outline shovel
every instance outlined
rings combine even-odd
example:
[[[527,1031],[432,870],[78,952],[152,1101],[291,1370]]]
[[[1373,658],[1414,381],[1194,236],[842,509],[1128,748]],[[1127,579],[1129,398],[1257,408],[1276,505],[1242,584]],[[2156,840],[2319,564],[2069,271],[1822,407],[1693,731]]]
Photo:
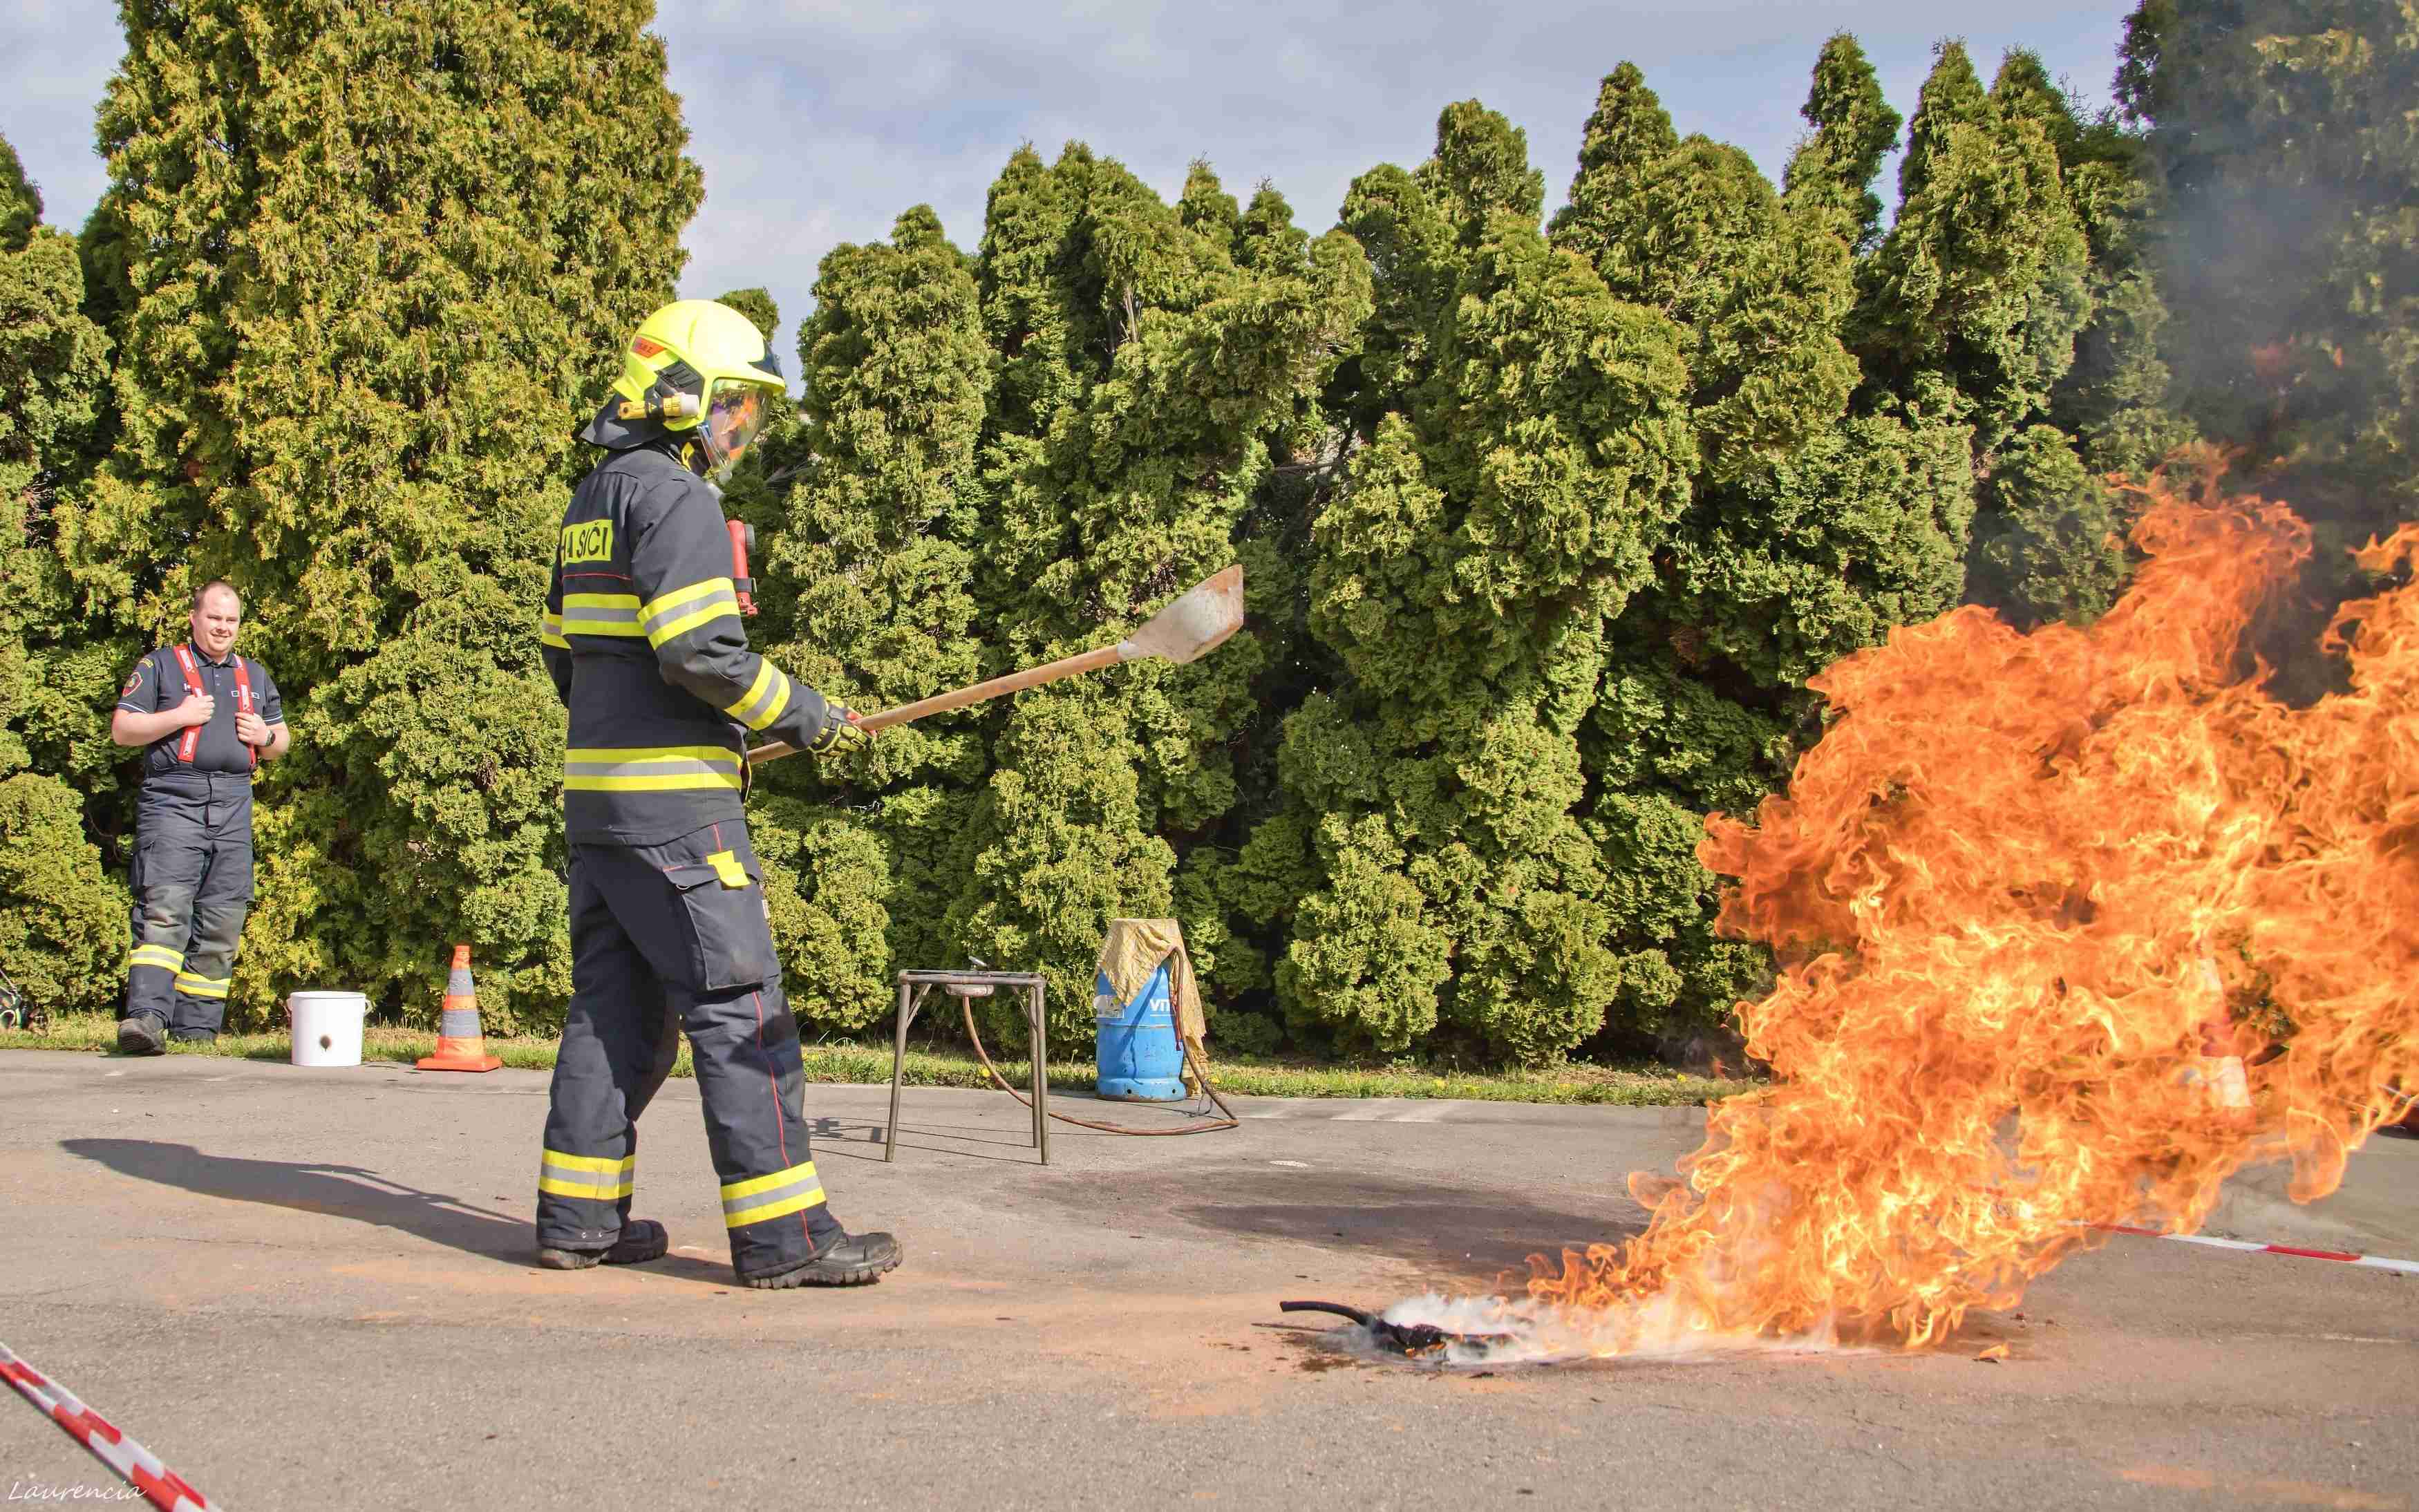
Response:
[[[1179,665],[1190,663],[1223,643],[1240,628],[1243,619],[1242,569],[1238,563],[1194,586],[1121,641],[859,718],[857,728],[872,732],[1127,661],[1156,657]],[[797,748],[778,741],[747,751],[748,762],[757,764],[794,753]]]

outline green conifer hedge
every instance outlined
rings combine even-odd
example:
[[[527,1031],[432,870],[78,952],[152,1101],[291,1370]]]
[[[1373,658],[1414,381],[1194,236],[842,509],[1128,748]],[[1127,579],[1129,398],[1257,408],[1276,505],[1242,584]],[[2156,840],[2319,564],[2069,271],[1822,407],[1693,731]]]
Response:
[[[1109,918],[1173,914],[1184,923],[1224,1045],[1533,1064],[1702,1030],[1765,979],[1768,958],[1711,930],[1718,883],[1695,859],[1705,819],[1776,793],[1825,716],[1807,682],[1834,659],[1968,601],[2025,623],[2097,614],[2123,585],[2125,496],[2109,486],[2199,434],[2236,441],[2334,509],[2339,534],[2416,514],[2412,95],[2419,45],[2388,6],[2144,3],[2130,23],[2117,112],[2089,113],[2022,51],[1984,78],[1950,42],[1903,118],[1844,33],[1814,60],[1802,138],[1777,187],[1737,148],[1681,131],[1634,65],[1605,76],[1564,202],[1550,221],[1523,132],[1476,100],[1446,107],[1425,162],[1363,173],[1319,236],[1267,184],[1240,199],[1201,162],[1173,201],[1084,144],[1009,158],[969,251],[917,205],[880,241],[829,252],[798,337],[804,392],[727,488],[726,507],[758,528],[756,641],[825,694],[871,710],[1110,641],[1229,561],[1246,564],[1250,627],[1194,667],[1137,664],[897,730],[862,751],[768,767],[751,800],[793,1007],[817,1033],[855,1034],[882,1020],[896,970],[986,961],[1048,972],[1059,1046],[1088,1037],[1091,966]],[[122,962],[132,764],[104,735],[116,679],[208,576],[236,582],[298,738],[261,786],[259,900],[236,971],[236,1022],[259,1023],[295,987],[348,984],[411,1016],[433,1011],[446,944],[471,940],[492,1027],[547,1028],[566,996],[558,710],[538,669],[534,622],[556,512],[590,457],[573,440],[633,323],[671,292],[700,187],[646,0],[536,6],[125,0],[127,54],[100,114],[110,187],[78,239],[40,224],[40,199],[0,143],[0,964],[54,1007],[110,1000]],[[724,296],[769,333],[780,314],[759,287]],[[1905,145],[1887,213],[1875,177]]]

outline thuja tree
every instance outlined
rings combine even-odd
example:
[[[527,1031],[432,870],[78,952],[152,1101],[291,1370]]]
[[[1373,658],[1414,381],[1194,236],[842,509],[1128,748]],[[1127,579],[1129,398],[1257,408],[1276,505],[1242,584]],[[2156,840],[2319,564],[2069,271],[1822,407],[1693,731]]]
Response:
[[[41,222],[42,202],[10,146],[0,139],[0,774],[33,766],[84,784],[106,768],[103,706],[116,688],[111,646],[94,646],[79,622],[55,554],[54,518],[59,498],[85,474],[108,408],[109,342],[84,312],[84,281],[75,240]]]
[[[1354,182],[1344,211],[1377,283],[1370,338],[1342,409],[1371,427],[1344,487],[1318,514],[1312,534],[1309,623],[1346,673],[1288,717],[1279,764],[1289,805],[1256,829],[1237,871],[1240,895],[1267,912],[1287,941],[1275,975],[1280,1002],[1298,1036],[1386,1053],[1422,1044],[1525,1062],[1552,1058],[1596,1030],[1622,983],[1601,852],[1584,827],[1580,733],[1605,666],[1605,626],[1653,577],[1651,555],[1683,513],[1694,455],[1678,328],[1659,313],[1616,299],[1581,255],[1549,245],[1537,221],[1543,191],[1518,130],[1472,101],[1443,112],[1434,156],[1414,172],[1380,166]]]
[[[992,370],[971,268],[927,207],[901,215],[888,242],[838,246],[824,258],[799,344],[806,386],[801,427],[767,461],[793,472],[765,537],[759,571],[766,588],[769,655],[824,694],[862,709],[891,707],[978,679],[985,670],[982,631],[970,586],[976,549],[988,527],[974,460]],[[978,723],[963,719],[901,726],[853,754],[770,766],[757,807],[759,847],[778,872],[770,891],[794,1007],[806,1020],[835,1028],[856,1028],[885,1010],[893,966],[959,964],[940,938],[939,919],[954,891],[955,843],[988,761]]]
[[[383,1002],[433,1008],[448,940],[476,944],[484,1007],[509,1027],[520,1004],[558,1009],[567,991],[558,802],[561,717],[539,668],[532,625],[563,491],[587,461],[571,434],[610,379],[627,330],[670,291],[700,187],[646,0],[527,8],[423,1],[370,8],[318,0],[125,0],[126,54],[99,116],[111,180],[86,254],[113,281],[93,293],[118,343],[119,432],[99,473],[59,515],[62,553],[87,610],[127,629],[169,630],[195,581],[225,576],[247,600],[250,643],[286,688],[297,748],[271,771],[259,821],[259,896],[236,968],[239,1017],[303,980],[354,982]]]
[[[1622,968],[1614,1027],[1624,1036],[1680,1028],[1721,1015],[1764,968],[1762,952],[1709,935],[1714,883],[1694,857],[1707,810],[1746,811],[1784,776],[1810,702],[1802,682],[1836,656],[1878,640],[1891,625],[1937,614],[1957,603],[1971,502],[1964,431],[1893,409],[1850,412],[1860,371],[1839,336],[1854,298],[1852,248],[1872,234],[1871,179],[1897,128],[1853,39],[1826,44],[1804,112],[1813,130],[1790,164],[1784,196],[1740,152],[1698,136],[1682,140],[1636,68],[1625,65],[1605,80],[1554,240],[1588,257],[1614,296],[1663,314],[1678,328],[1696,455],[1689,504],[1657,555],[1658,571],[1610,627],[1602,695],[1585,728],[1589,829],[1603,851]]]
[[[2110,497],[2086,471],[2072,439],[2048,422],[2053,394],[2074,363],[2075,339],[2091,315],[2088,240],[2064,184],[2055,133],[2066,120],[2064,106],[2046,90],[2036,60],[2013,54],[1986,92],[1961,44],[1943,44],[1909,126],[1897,217],[1863,272],[1852,338],[1872,387],[1868,408],[1968,426],[1979,492],[1968,593],[2021,622],[2095,613],[2111,602],[2124,572]]]
[[[2142,477],[2196,437],[2195,428],[2174,405],[2171,371],[2161,353],[2170,324],[2161,274],[2152,257],[2157,199],[2147,179],[2145,138],[2112,109],[2088,114],[2068,92],[2052,85],[2038,57],[2021,51],[2009,55],[1994,85],[1993,96],[2005,111],[2020,112],[2040,124],[2057,154],[2063,186],[2086,239],[2090,319],[2076,335],[2073,363],[2052,390],[2046,422],[2068,436],[2084,468],[2093,474]],[[2091,608],[2105,595],[2094,593]]]
[[[58,490],[77,477],[106,399],[107,339],[82,313],[83,279],[74,239],[41,223],[42,202],[9,145],[0,139],[0,967],[42,1009],[62,1009],[108,1000],[123,963],[125,895],[103,872],[101,854],[86,836],[81,791],[101,759],[93,730],[112,694],[110,646],[82,636],[53,544],[52,513]]]
[[[2419,140],[2409,109],[2419,89],[2419,25],[2410,6],[2365,0],[2231,0],[2201,6],[2146,0],[2130,18],[2117,91],[2127,113],[2146,127],[2156,212],[2155,260],[2178,316],[2163,332],[2185,409],[2207,433],[2244,448],[2249,466],[2277,472],[2272,484],[2315,517],[2329,563],[2349,545],[2419,513],[2419,243],[2411,224],[2419,197]]]
[[[1887,103],[1872,65],[1854,36],[1841,32],[1827,39],[1818,57],[1802,116],[1812,129],[1790,159],[1782,187],[1793,207],[1832,215],[1834,231],[1857,254],[1871,249],[1878,241],[1883,204],[1872,186],[1885,159],[1898,145],[1903,117]]]
[[[1236,555],[1238,532],[1271,467],[1269,433],[1321,387],[1367,310],[1366,261],[1347,235],[1300,238],[1273,195],[1257,202],[1259,231],[1223,213],[1224,192],[1198,170],[1182,206],[1171,208],[1121,165],[1074,144],[1053,165],[1022,149],[993,186],[980,255],[980,308],[986,338],[1000,360],[979,442],[985,528],[976,597],[997,654],[1007,664],[1043,659],[1106,643]],[[984,716],[992,771],[967,815],[959,886],[936,943],[996,962],[1036,962],[1052,976],[1055,1034],[1088,1037],[1091,966],[1110,917],[1169,913],[1177,860],[1234,805],[1238,791],[1227,740],[1254,714],[1250,694],[1262,649],[1248,631],[1215,656],[1183,669],[1148,662],[1032,693]]]
[[[1273,999],[1273,955],[1285,943],[1254,924],[1286,904],[1264,899],[1271,879],[1237,865],[1242,850],[1259,825],[1287,806],[1279,769],[1285,717],[1315,690],[1333,684],[1343,670],[1309,628],[1311,530],[1321,509],[1342,486],[1355,438],[1331,412],[1336,395],[1351,392],[1357,355],[1340,351],[1319,393],[1300,393],[1266,432],[1270,464],[1238,524],[1236,552],[1252,586],[1253,626],[1264,656],[1250,686],[1248,713],[1227,740],[1239,795],[1220,825],[1185,850],[1176,879],[1176,912],[1203,963],[1200,974],[1210,997],[1211,1033],[1221,1044],[1249,1052],[1274,1049],[1286,1037]],[[1281,195],[1264,184],[1231,217],[1236,258],[1247,270],[1265,270],[1296,261],[1308,241]]]

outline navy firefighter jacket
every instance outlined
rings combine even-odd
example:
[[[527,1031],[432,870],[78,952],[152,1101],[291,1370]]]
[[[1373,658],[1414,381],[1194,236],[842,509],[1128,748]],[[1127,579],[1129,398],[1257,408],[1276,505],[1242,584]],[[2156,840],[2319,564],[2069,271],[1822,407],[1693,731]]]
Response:
[[[749,732],[808,748],[824,730],[826,702],[749,649],[738,603],[729,535],[716,491],[671,456],[650,446],[610,453],[576,488],[561,523],[555,566],[540,625],[544,660],[569,714],[563,785],[567,837],[573,842],[650,846],[742,817],[744,751]]]
[[[158,647],[134,664],[115,707],[133,713],[149,714],[177,707],[192,694],[178,653],[188,656],[202,690],[215,700],[215,713],[192,743],[189,760],[184,754],[186,729],[173,730],[145,748],[144,770],[146,786],[184,774],[247,774],[254,768],[253,754],[236,735],[236,714],[247,681],[254,712],[269,726],[283,722],[282,697],[263,664],[232,653],[223,661],[213,663],[196,646]],[[240,662],[245,676],[239,682],[236,668]]]

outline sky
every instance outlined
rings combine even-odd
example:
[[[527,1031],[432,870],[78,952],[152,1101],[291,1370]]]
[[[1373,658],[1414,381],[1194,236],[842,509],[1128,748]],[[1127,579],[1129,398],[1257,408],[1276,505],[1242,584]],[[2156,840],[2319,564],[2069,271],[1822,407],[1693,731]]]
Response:
[[[1419,0],[1372,4],[1313,0],[682,0],[657,16],[707,196],[687,232],[683,297],[763,285],[790,324],[776,343],[787,364],[821,258],[837,243],[884,239],[901,210],[928,202],[962,247],[977,243],[987,187],[1020,143],[1052,157],[1071,139],[1120,161],[1172,201],[1194,159],[1207,159],[1239,200],[1270,180],[1313,232],[1331,226],[1350,178],[1382,162],[1412,166],[1427,155],[1441,107],[1476,97],[1524,129],[1551,208],[1564,196],[1600,79],[1626,59],[1641,66],[1683,133],[1701,132],[1744,148],[1776,179],[1805,126],[1798,113],[1821,42],[1842,28],[1860,39],[1896,108],[1911,114],[1936,40],[1963,39],[1986,80],[2009,47],[2027,47],[2091,106],[2106,103],[2128,0],[2045,0],[2029,8],[1964,0],[1716,0],[1687,7],[1631,0],[1515,0],[1510,8]],[[123,49],[113,9],[104,0],[0,0],[0,54],[13,60],[0,127],[42,191],[51,223],[80,225],[106,180],[93,146],[94,109]]]

